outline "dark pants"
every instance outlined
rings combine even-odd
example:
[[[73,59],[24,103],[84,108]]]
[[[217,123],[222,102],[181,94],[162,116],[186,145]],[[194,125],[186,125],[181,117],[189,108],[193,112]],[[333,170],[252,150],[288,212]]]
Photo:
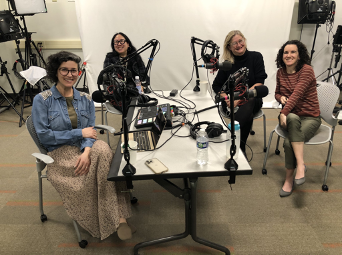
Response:
[[[284,146],[283,144],[285,155],[285,167],[288,169],[295,169],[297,164],[295,155],[292,147],[291,142],[306,142],[310,140],[315,134],[319,128],[321,124],[321,117],[311,117],[299,116],[295,114],[291,113],[286,116],[286,122],[288,134],[284,141]]]
[[[253,124],[253,120],[254,114],[258,112],[261,108],[263,103],[261,98],[250,98],[247,103],[239,107],[238,111],[236,112],[234,116],[235,120],[239,122],[240,126],[240,136],[241,134],[240,146],[241,150],[245,153],[245,147],[247,140],[248,137]],[[222,104],[222,108],[226,113],[227,111],[227,106],[225,102],[223,102]]]

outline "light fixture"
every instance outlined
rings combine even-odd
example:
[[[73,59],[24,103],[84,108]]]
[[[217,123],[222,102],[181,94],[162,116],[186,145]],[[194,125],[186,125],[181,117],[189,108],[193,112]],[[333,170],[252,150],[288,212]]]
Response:
[[[9,0],[13,10],[14,10],[16,15],[22,16],[25,15],[32,15],[40,13],[47,13],[47,10],[45,0]]]

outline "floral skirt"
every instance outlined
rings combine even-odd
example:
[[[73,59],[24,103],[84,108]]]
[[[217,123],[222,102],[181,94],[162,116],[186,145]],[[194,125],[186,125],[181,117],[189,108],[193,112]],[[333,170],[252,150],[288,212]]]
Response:
[[[48,165],[47,175],[48,179],[61,196],[65,208],[69,216],[93,236],[103,240],[116,231],[119,225],[119,219],[122,218],[128,219],[131,215],[131,207],[129,193],[122,191],[127,191],[126,182],[115,182],[107,181],[108,172],[113,158],[113,154],[108,144],[98,139],[93,145],[90,154],[91,163],[89,171],[86,175],[76,176],[74,174],[76,162],[81,153],[78,147],[65,145],[47,154],[54,159],[54,163]]]

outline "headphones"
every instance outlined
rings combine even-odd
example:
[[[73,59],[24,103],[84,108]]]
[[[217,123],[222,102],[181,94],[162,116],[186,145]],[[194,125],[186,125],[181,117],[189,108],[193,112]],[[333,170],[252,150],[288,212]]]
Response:
[[[223,129],[223,127],[221,124],[213,122],[203,121],[204,122],[199,122],[193,125],[190,129],[190,136],[194,139],[196,139],[197,133],[199,130],[201,125],[207,124],[207,128],[205,130],[209,138],[212,138],[220,136],[222,133],[226,133],[227,131]]]
[[[150,98],[150,97],[144,94],[140,94],[138,97],[138,101],[137,106],[140,107],[145,107],[156,106],[158,103],[158,99],[154,98]],[[153,102],[150,102],[151,101]]]
[[[213,57],[214,58],[216,57],[214,56],[216,44],[211,40],[208,40],[204,42],[201,49],[201,56],[204,62],[206,63],[210,63],[210,61]],[[212,50],[210,54],[205,54],[205,51],[209,44],[213,45],[212,46]]]

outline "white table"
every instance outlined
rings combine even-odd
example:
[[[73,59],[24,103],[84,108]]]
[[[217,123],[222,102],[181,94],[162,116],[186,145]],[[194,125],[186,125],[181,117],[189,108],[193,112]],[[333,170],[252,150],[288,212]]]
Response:
[[[174,137],[159,149],[154,151],[142,152],[137,152],[137,160],[134,166],[136,169],[136,174],[132,176],[132,180],[143,180],[152,179],[175,196],[184,199],[186,212],[185,223],[185,232],[181,234],[175,235],[137,244],[134,248],[134,254],[138,255],[138,249],[148,246],[175,240],[184,238],[190,234],[195,241],[223,252],[226,254],[230,254],[229,250],[225,247],[199,238],[196,234],[196,189],[198,177],[219,176],[229,176],[230,172],[225,169],[223,165],[227,162],[226,155],[226,143],[209,143],[209,164],[202,166],[198,165],[196,159],[196,141],[190,137],[182,138],[178,137]],[[126,163],[122,156],[120,146],[118,146],[108,176],[108,181],[122,181],[127,179],[121,172]],[[192,91],[183,91],[182,96],[194,102],[197,107],[196,111],[215,105],[209,94],[205,96],[201,96],[197,93]],[[168,167],[168,171],[160,175],[155,174],[145,165],[145,161],[152,158],[157,158]],[[252,170],[241,150],[237,160],[238,168],[235,175],[252,175]],[[206,121],[222,123],[216,107],[198,114],[199,119],[199,121]],[[158,143],[158,147],[171,136],[171,131],[164,130]],[[183,178],[184,182],[184,189],[180,188],[170,181],[168,181],[173,178]],[[189,135],[189,126],[183,126],[177,133],[177,135]],[[225,133],[218,137],[209,140],[221,141],[226,139]],[[159,104],[164,103],[176,104],[174,102],[158,98]],[[132,118],[133,114],[133,109],[128,115],[128,119]],[[179,93],[175,98],[180,99]],[[192,119],[190,114],[187,119]],[[170,92],[164,92],[167,96]],[[131,130],[135,129],[131,124]],[[150,97],[154,97],[151,93]]]

